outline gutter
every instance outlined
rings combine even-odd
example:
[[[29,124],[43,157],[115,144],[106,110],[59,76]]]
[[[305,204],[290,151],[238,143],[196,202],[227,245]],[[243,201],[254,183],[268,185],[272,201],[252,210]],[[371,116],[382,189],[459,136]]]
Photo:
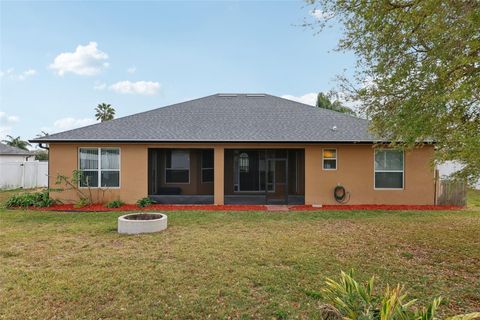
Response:
[[[144,144],[153,143],[178,144],[186,144],[184,143],[193,144],[225,144],[229,143],[234,144],[246,144],[250,143],[269,144],[390,144],[392,141],[373,141],[363,140],[341,141],[267,141],[263,140],[251,141],[211,140],[204,141],[202,140],[140,140],[127,140],[129,139],[115,140],[88,139],[82,140],[66,139],[52,140],[47,141],[43,140],[29,140],[29,142],[35,143],[39,143],[41,148],[48,149],[48,147],[43,147],[41,143],[113,143],[133,144],[140,143]],[[426,141],[419,144],[436,144],[436,141]]]

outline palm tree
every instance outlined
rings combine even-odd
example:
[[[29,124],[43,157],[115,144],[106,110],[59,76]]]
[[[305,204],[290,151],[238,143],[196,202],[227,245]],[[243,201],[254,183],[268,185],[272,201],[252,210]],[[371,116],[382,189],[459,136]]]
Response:
[[[10,135],[8,135],[6,136],[8,140],[2,140],[2,142],[10,146],[19,148],[25,150],[29,151],[28,150],[27,146],[31,146],[31,144],[26,141],[22,140],[20,136],[14,137]]]
[[[338,100],[336,100],[332,102],[328,95],[323,94],[325,93],[320,92],[317,96],[317,100],[316,105],[317,107],[331,110],[356,116],[356,112],[350,108],[346,106],[345,106]],[[334,96],[334,93],[329,94]]]
[[[35,136],[38,138],[45,137],[48,137],[50,134],[48,132],[41,130],[41,132]]]
[[[102,122],[114,119],[115,111],[115,110],[110,104],[102,103],[95,108],[96,113],[95,115],[97,120],[99,120]]]

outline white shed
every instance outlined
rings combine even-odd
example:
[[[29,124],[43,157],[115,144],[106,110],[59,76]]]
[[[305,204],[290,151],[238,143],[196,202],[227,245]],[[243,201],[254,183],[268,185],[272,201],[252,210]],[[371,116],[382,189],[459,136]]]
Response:
[[[35,157],[33,152],[32,152],[15,147],[10,146],[2,143],[0,143],[0,163],[12,162],[16,162],[33,161]]]

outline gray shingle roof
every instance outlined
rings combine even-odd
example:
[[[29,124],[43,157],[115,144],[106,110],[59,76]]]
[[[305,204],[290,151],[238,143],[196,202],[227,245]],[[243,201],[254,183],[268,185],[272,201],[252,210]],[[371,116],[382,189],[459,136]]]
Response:
[[[180,103],[85,127],[63,132],[32,140],[32,142],[77,141],[120,141],[193,142],[374,142],[374,138],[368,131],[368,121],[341,113],[319,108],[266,94],[217,94]]]
[[[33,155],[33,153],[29,151],[24,150],[19,148],[10,146],[2,143],[0,143],[0,155],[23,155],[21,156]]]

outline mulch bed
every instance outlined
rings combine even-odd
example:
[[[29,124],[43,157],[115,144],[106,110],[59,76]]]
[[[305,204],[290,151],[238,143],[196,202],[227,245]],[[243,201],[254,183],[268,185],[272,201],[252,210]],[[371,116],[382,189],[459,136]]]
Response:
[[[218,211],[269,211],[266,205],[176,205],[156,204],[143,208],[141,208],[136,205],[124,205],[118,208],[108,208],[101,204],[91,205],[79,208],[75,208],[73,204],[58,204],[50,207],[42,208],[31,208],[32,210],[45,211],[85,212],[99,212],[122,211],[185,211],[189,210]],[[418,210],[422,211],[441,210],[459,210],[463,207],[453,206],[416,205],[325,205],[321,207],[314,207],[310,205],[292,205],[288,207],[288,211],[314,211],[337,210]]]

